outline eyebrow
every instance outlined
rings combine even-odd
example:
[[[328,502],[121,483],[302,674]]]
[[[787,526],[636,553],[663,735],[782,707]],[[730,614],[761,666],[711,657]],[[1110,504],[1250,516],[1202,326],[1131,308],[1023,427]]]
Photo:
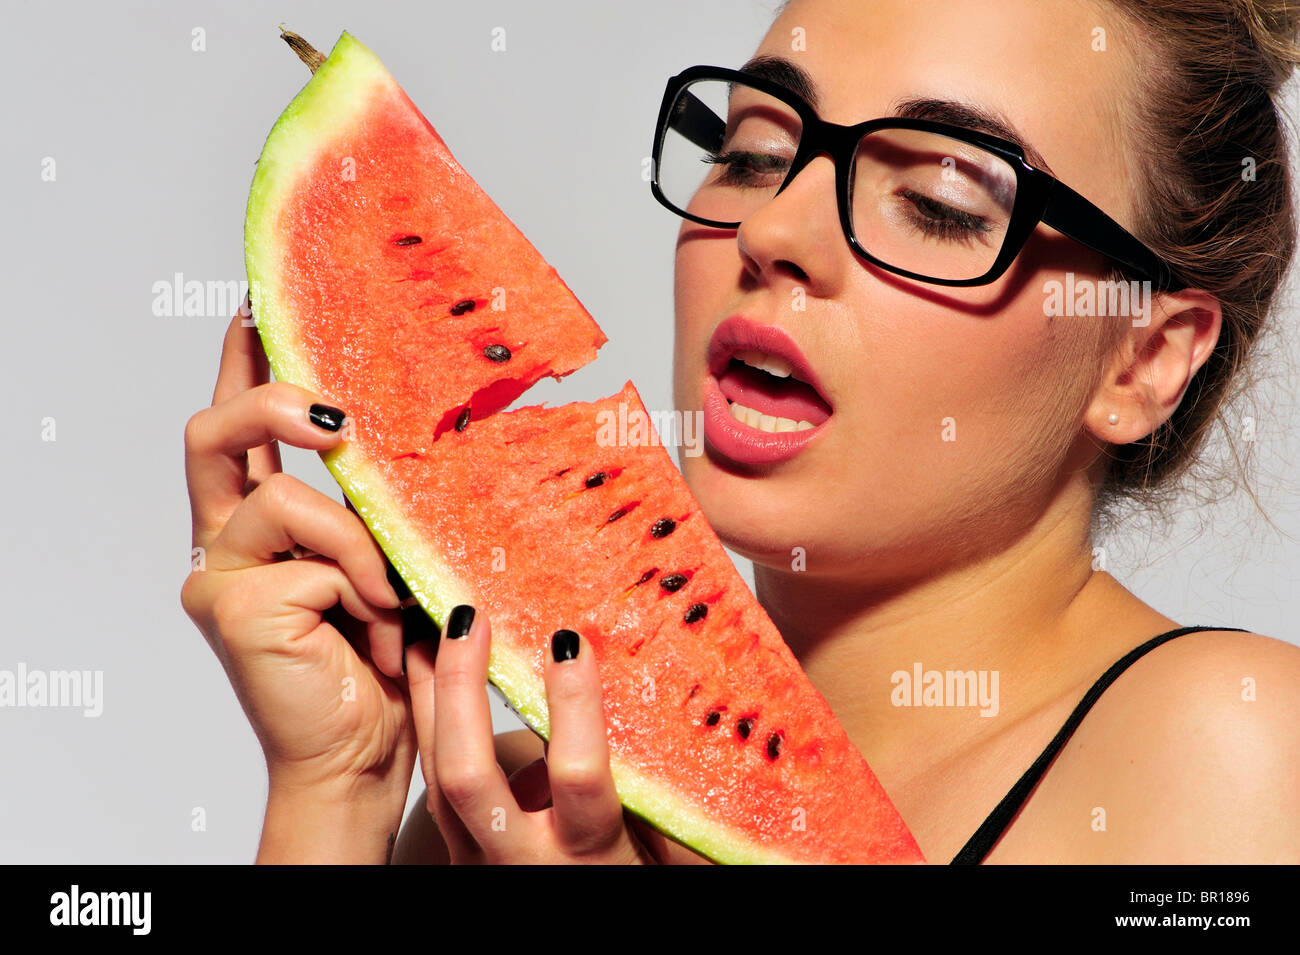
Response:
[[[815,109],[819,109],[819,94],[815,83],[810,74],[801,67],[789,60],[769,54],[761,54],[752,58],[740,68],[740,72],[767,80],[784,87],[799,96]]]
[[[917,97],[899,100],[893,104],[893,115],[903,118],[924,119],[948,123],[1008,140],[1021,147],[1029,163],[1055,176],[1044,157],[1007,118],[993,110],[975,104],[945,99]],[[764,54],[753,57],[741,67],[740,72],[771,81],[793,92],[815,109],[819,109],[819,91],[811,75],[798,64],[778,56]]]
[[[930,98],[915,98],[895,102],[893,106],[895,115],[905,118],[925,119],[952,124],[1010,141],[1021,147],[1028,163],[1056,176],[1040,153],[1016,128],[1010,121],[996,112],[975,104]]]

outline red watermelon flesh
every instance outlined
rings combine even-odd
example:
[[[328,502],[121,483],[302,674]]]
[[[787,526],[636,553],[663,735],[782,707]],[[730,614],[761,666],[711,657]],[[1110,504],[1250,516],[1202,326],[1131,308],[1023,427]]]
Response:
[[[293,366],[284,380],[315,379],[318,389],[339,399],[369,453],[382,457],[431,436],[451,427],[467,407],[475,418],[505,407],[543,376],[561,377],[591,361],[607,339],[561,278],[453,157],[437,133],[371,54],[345,34],[338,57],[331,57],[277,123],[260,159],[250,198],[246,239],[251,293],[263,339]],[[312,321],[276,320],[280,307]],[[295,359],[311,354],[310,368]]]
[[[918,862],[922,855],[889,799],[730,562],[662,446],[609,441],[608,414],[628,420],[646,412],[632,386],[600,402],[494,413],[544,375],[564,376],[591,359],[605,337],[554,271],[464,171],[375,56],[345,33],[311,81],[284,113],[264,148],[250,199],[245,243],[257,325],[276,376],[318,392],[348,412],[351,434],[323,458],[421,605],[441,624],[455,603],[473,603],[493,620],[490,678],[534,730],[549,735],[542,671],[550,635],[562,626],[581,632],[599,662],[614,777],[623,804],[662,831],[718,862]]]
[[[620,394],[595,403],[501,413],[381,465],[386,484],[422,537],[454,555],[476,606],[509,625],[494,629],[493,679],[546,736],[545,700],[538,683],[550,634],[561,625],[583,634],[600,662],[610,746],[621,792],[665,805],[666,816],[651,821],[713,857],[843,862],[912,859],[916,846],[882,789],[735,570],[662,446],[610,446],[611,422],[629,421],[629,431],[651,420],[630,382]]]

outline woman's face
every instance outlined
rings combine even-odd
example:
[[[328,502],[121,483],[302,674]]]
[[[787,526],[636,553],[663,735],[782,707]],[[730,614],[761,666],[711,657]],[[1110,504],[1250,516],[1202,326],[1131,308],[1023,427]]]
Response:
[[[935,566],[935,554],[976,554],[1018,534],[1041,515],[1051,495],[1097,451],[1081,420],[1095,390],[1116,319],[1048,316],[1044,284],[1073,271],[1078,280],[1103,278],[1104,260],[1041,224],[1009,272],[988,287],[948,288],[911,281],[879,270],[853,255],[839,224],[831,160],[817,156],[790,185],[733,231],[708,228],[683,220],[676,253],[675,401],[681,409],[705,409],[707,454],[681,459],[687,480],[725,543],[743,555],[774,568],[790,569],[802,552],[808,573],[882,580],[905,577]],[[1130,165],[1121,130],[1120,108],[1134,73],[1121,22],[1108,8],[1077,0],[967,0],[938,4],[899,0],[795,0],[774,24],[756,53],[788,59],[811,75],[822,119],[846,125],[893,114],[895,102],[925,97],[976,105],[1005,117],[1044,158],[1055,175],[1131,228]],[[737,395],[734,372],[718,371],[718,357],[762,338],[736,343],[722,323],[732,316],[782,331],[803,356],[825,406],[806,408],[806,418],[819,426],[801,449],[764,462],[708,417],[718,390]]]

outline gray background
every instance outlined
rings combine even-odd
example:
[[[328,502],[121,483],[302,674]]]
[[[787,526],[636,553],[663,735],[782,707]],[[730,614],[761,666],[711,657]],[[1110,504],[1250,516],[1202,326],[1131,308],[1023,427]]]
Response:
[[[189,569],[189,515],[182,464],[182,432],[190,414],[209,403],[228,314],[155,317],[153,284],[179,274],[205,282],[243,280],[242,222],[253,166],[269,128],[308,75],[277,36],[281,20],[327,52],[343,28],[375,50],[467,168],[555,266],[612,338],[598,361],[559,385],[539,385],[528,401],[588,399],[611,393],[632,376],[650,408],[670,408],[672,248],[678,220],[655,204],[640,173],[665,79],[697,61],[737,66],[752,53],[769,23],[776,0],[613,3],[277,3],[0,4],[0,76],[6,91],[0,165],[0,254],[7,308],[2,355],[5,543],[0,559],[7,625],[0,639],[0,668],[103,670],[105,712],[96,720],[67,709],[0,709],[0,743],[6,778],[0,790],[0,862],[247,862],[254,856],[266,794],[261,751],[216,660],[180,607],[178,591]],[[1241,493],[1210,509],[1190,499],[1171,526],[1140,522],[1103,539],[1108,569],[1146,600],[1182,622],[1233,625],[1296,642],[1298,567],[1294,430],[1295,311],[1286,309],[1263,385],[1244,410],[1257,419],[1262,501],[1282,533],[1269,529]],[[339,490],[314,454],[284,448],[285,468],[338,499]],[[506,28],[506,52],[490,50],[491,30]],[[56,160],[57,181],[40,180],[44,156]],[[42,420],[53,417],[58,440],[42,441]],[[207,814],[204,832],[190,827],[196,806]],[[192,50],[194,28],[205,30],[206,51]],[[514,720],[501,709],[498,729]]]

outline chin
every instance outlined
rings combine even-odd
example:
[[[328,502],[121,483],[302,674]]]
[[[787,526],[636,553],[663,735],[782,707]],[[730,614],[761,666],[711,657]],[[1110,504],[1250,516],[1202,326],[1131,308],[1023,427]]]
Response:
[[[727,548],[744,559],[776,568],[790,569],[793,547],[812,549],[808,533],[811,515],[801,514],[790,503],[808,498],[782,492],[774,476],[750,477],[727,471],[717,465],[707,453],[681,460],[683,475],[709,523]]]

